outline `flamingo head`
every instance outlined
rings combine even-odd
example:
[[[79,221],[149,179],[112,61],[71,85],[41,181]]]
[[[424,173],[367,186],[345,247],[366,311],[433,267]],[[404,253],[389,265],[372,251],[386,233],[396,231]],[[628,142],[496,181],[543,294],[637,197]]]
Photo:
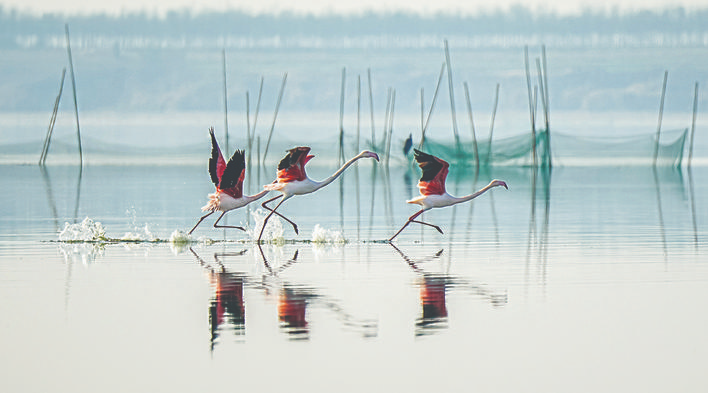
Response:
[[[366,151],[362,151],[359,155],[359,158],[373,158],[377,161],[379,161],[379,157],[377,153],[364,150]]]
[[[501,180],[495,179],[490,184],[490,188],[499,186],[503,186],[504,188],[508,190],[508,186],[506,182]]]

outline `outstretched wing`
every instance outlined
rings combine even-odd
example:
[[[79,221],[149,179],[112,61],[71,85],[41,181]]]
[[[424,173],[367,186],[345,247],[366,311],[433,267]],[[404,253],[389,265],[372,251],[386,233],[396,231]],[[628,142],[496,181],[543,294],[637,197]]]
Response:
[[[278,166],[277,181],[280,182],[300,181],[306,179],[305,165],[309,159],[307,155],[310,151],[310,147],[297,147],[289,150],[287,155],[281,160]]]
[[[445,183],[448,172],[449,164],[445,161],[432,155],[414,149],[414,157],[422,171],[422,175],[419,181],[418,185],[421,195],[440,195],[445,193]]]
[[[212,143],[212,147],[211,156],[209,160],[209,171],[212,181],[216,187],[219,187],[224,171],[226,167],[226,163],[223,157],[214,134],[214,130],[213,127],[210,127],[209,131],[211,138]]]
[[[236,150],[227,164],[220,182],[219,188],[223,191],[235,198],[239,198],[243,196],[243,183],[245,175],[245,155],[243,150]]]

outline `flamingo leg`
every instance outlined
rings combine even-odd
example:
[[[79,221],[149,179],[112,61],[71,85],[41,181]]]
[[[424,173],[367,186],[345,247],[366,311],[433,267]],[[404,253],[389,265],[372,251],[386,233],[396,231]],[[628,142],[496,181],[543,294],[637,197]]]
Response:
[[[442,234],[443,233],[441,229],[437,226],[432,224],[421,221],[414,220],[425,211],[427,210],[423,209],[421,210],[410,217],[408,219],[401,229],[388,240],[390,242],[396,237],[411,223],[416,223],[432,227]]]
[[[284,198],[278,203],[274,209],[272,209],[266,206],[266,203],[270,202],[278,198],[282,197],[282,195],[271,199],[262,203],[262,206],[271,212],[265,218],[258,238],[257,243],[260,244],[263,233],[268,221],[273,214],[276,214],[292,224],[295,230],[296,234],[298,233],[296,224],[291,221],[278,213],[276,211],[279,206],[289,198]]]
[[[289,219],[278,212],[275,210],[287,199],[283,199],[274,209],[269,208],[271,207],[266,206],[266,204],[278,198],[282,197],[282,195],[279,196],[275,197],[262,203],[262,207],[270,211],[271,212],[268,217],[270,217],[271,214],[275,214],[285,220],[292,225],[294,230],[296,234],[299,234],[297,226],[294,222]],[[267,217],[265,221],[269,220],[268,219]],[[265,228],[265,224],[264,222],[264,227],[262,228]]]
[[[223,212],[215,222],[213,225],[216,228],[230,228],[239,229],[243,231],[245,231],[246,230],[242,227],[238,226],[233,226],[217,225],[218,223],[221,219],[226,213],[227,212]]]
[[[192,233],[196,228],[203,220],[209,216],[214,213],[213,211],[201,217],[199,220],[195,225],[188,233],[188,235],[191,235]]]

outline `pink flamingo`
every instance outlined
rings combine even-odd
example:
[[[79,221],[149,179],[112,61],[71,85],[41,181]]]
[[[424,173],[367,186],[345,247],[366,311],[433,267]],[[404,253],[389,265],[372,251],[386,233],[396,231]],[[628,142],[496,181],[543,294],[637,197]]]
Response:
[[[309,155],[310,147],[296,147],[287,151],[289,153],[281,160],[278,166],[277,179],[272,183],[264,186],[265,191],[278,191],[282,194],[262,203],[262,207],[270,211],[264,220],[263,225],[258,238],[258,242],[260,243],[263,232],[270,217],[275,214],[287,221],[292,225],[296,234],[298,234],[298,229],[296,224],[292,221],[276,211],[285,201],[296,195],[302,195],[312,193],[322,188],[331,183],[341,175],[348,167],[361,158],[373,158],[379,161],[379,157],[376,153],[368,151],[363,151],[348,161],[332,175],[322,181],[315,181],[306,176],[305,165],[315,156]],[[283,198],[272,210],[267,204],[281,197]]]
[[[245,159],[243,150],[236,150],[228,162],[225,161],[214,135],[214,130],[213,127],[209,129],[212,143],[212,149],[211,156],[209,160],[209,172],[212,180],[216,187],[215,193],[209,195],[209,201],[201,210],[210,212],[202,216],[188,234],[191,234],[202,221],[216,211],[221,211],[222,213],[213,225],[216,228],[233,228],[246,231],[243,227],[237,226],[232,226],[218,225],[218,223],[225,214],[229,211],[245,206],[250,203],[261,198],[268,193],[268,190],[264,190],[257,194],[252,196],[243,195],[243,183],[245,175]]]
[[[421,195],[405,202],[412,204],[417,204],[421,206],[421,210],[409,217],[407,221],[400,230],[389,239],[389,243],[408,226],[412,222],[432,227],[442,234],[443,232],[440,227],[426,222],[414,220],[424,212],[433,208],[439,208],[453,205],[469,201],[479,196],[494,187],[501,186],[508,189],[507,184],[501,180],[493,180],[487,186],[472,194],[462,197],[455,197],[447,193],[445,189],[445,183],[448,172],[449,164],[445,161],[432,155],[424,153],[414,148],[414,157],[422,171],[422,175],[419,181],[418,186]]]

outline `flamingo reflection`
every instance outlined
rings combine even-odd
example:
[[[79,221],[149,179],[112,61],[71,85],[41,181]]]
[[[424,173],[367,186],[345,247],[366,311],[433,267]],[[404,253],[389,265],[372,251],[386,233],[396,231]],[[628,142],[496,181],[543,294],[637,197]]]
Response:
[[[428,257],[418,260],[411,259],[397,247],[393,244],[389,243],[401,256],[411,269],[420,275],[420,290],[419,294],[422,312],[416,321],[415,336],[429,335],[446,328],[448,324],[448,314],[446,293],[452,289],[461,289],[471,291],[476,295],[487,300],[494,306],[504,306],[507,302],[507,293],[498,293],[489,289],[483,284],[477,284],[465,278],[442,273],[431,273],[418,266],[423,263],[437,259],[444,253],[443,249]]]
[[[322,306],[331,311],[341,320],[346,327],[358,331],[365,337],[376,337],[378,326],[376,321],[366,320],[357,318],[348,313],[340,306],[338,301],[320,293],[316,289],[309,287],[280,281],[275,283],[278,289],[278,316],[281,331],[287,334],[291,340],[310,340],[310,325],[308,319],[308,310],[313,303]],[[270,272],[272,277],[276,277],[282,271],[296,262],[299,254],[296,250],[294,257],[282,264],[277,268],[273,268],[266,257],[260,244],[257,244],[266,267]]]
[[[236,336],[244,337],[245,333],[245,319],[244,286],[246,279],[246,274],[229,272],[221,262],[218,256],[242,256],[247,250],[236,253],[214,253],[214,265],[207,263],[190,247],[192,253],[206,270],[210,285],[213,289],[213,294],[209,308],[210,342],[210,350],[213,351],[219,337],[219,331],[225,328],[226,321]]]

